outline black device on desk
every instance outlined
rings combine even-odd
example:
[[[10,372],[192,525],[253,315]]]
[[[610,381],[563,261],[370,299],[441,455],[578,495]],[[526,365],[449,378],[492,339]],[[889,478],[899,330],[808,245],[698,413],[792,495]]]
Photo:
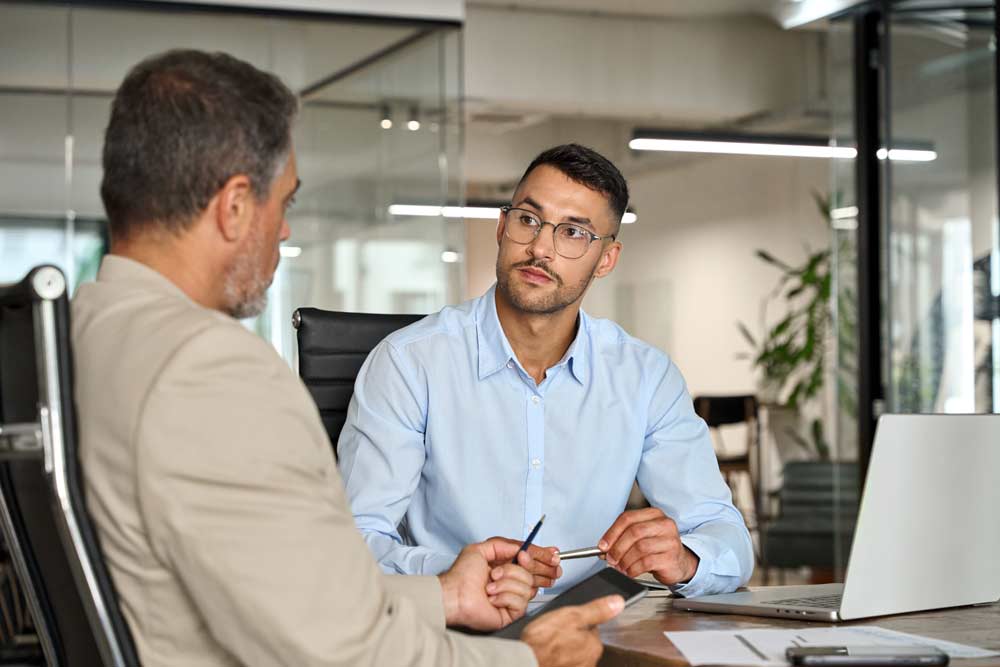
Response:
[[[647,592],[646,587],[614,569],[608,567],[579,582],[531,614],[527,615],[494,633],[495,637],[510,639],[519,639],[525,626],[542,615],[563,607],[584,604],[601,597],[617,594],[623,597],[627,606],[641,599]]]
[[[948,664],[949,656],[935,647],[927,646],[855,646],[851,647],[837,646],[794,646],[786,649],[786,657],[792,665],[834,667],[865,665],[904,667],[904,666],[923,667],[943,666]]]

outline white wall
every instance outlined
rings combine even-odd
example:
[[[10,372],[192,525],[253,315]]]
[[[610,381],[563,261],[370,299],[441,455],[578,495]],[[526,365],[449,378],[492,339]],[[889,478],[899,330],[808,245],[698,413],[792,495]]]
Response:
[[[738,157],[703,157],[677,168],[646,173],[630,179],[633,205],[639,213],[639,223],[623,227],[624,252],[613,275],[593,285],[584,305],[591,314],[615,319],[631,333],[668,351],[685,375],[693,394],[754,392],[756,384],[748,362],[734,359],[748,348],[735,327],[739,319],[757,332],[761,302],[777,282],[778,272],[754,257],[754,250],[761,247],[792,263],[804,259],[807,245],[815,249],[828,244],[827,228],[814,205],[812,193],[828,191],[828,164],[822,160]],[[469,221],[467,238],[468,288],[470,295],[479,294],[493,282],[496,247],[493,222]]]

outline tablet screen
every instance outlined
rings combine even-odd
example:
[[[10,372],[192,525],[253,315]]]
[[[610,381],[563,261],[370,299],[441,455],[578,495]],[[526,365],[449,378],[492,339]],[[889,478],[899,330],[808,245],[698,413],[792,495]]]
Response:
[[[492,636],[509,639],[519,639],[524,627],[539,616],[562,607],[584,604],[598,598],[614,594],[621,595],[625,600],[626,606],[642,598],[647,591],[646,587],[614,569],[607,567],[578,583],[534,612],[495,632]]]

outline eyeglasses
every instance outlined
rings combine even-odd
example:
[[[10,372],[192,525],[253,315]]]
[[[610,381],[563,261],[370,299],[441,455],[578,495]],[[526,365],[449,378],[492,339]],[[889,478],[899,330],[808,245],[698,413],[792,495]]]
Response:
[[[555,252],[566,259],[577,259],[586,254],[592,242],[607,239],[615,240],[616,235],[598,236],[581,226],[571,223],[563,223],[557,224],[540,220],[539,216],[528,210],[504,205],[501,210],[506,218],[505,236],[513,242],[524,245],[532,243],[537,237],[545,225],[553,225],[553,242]]]

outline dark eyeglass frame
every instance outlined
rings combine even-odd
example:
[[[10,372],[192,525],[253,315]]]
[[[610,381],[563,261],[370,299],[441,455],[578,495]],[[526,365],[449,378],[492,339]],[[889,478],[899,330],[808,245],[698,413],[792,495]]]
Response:
[[[554,240],[560,228],[569,227],[580,230],[587,235],[588,241],[587,249],[580,255],[576,257],[569,257],[561,253],[557,253],[568,259],[578,259],[584,256],[588,252],[591,245],[594,241],[601,241],[609,239],[616,240],[616,234],[600,236],[575,223],[564,222],[558,224],[542,220],[541,217],[534,212],[529,210],[509,205],[506,205],[499,208],[505,217],[512,211],[518,211],[523,212],[538,220],[539,224],[531,241],[523,242],[515,240],[508,234],[506,225],[504,235],[511,241],[520,245],[528,245],[536,239],[546,224],[553,227]]]

